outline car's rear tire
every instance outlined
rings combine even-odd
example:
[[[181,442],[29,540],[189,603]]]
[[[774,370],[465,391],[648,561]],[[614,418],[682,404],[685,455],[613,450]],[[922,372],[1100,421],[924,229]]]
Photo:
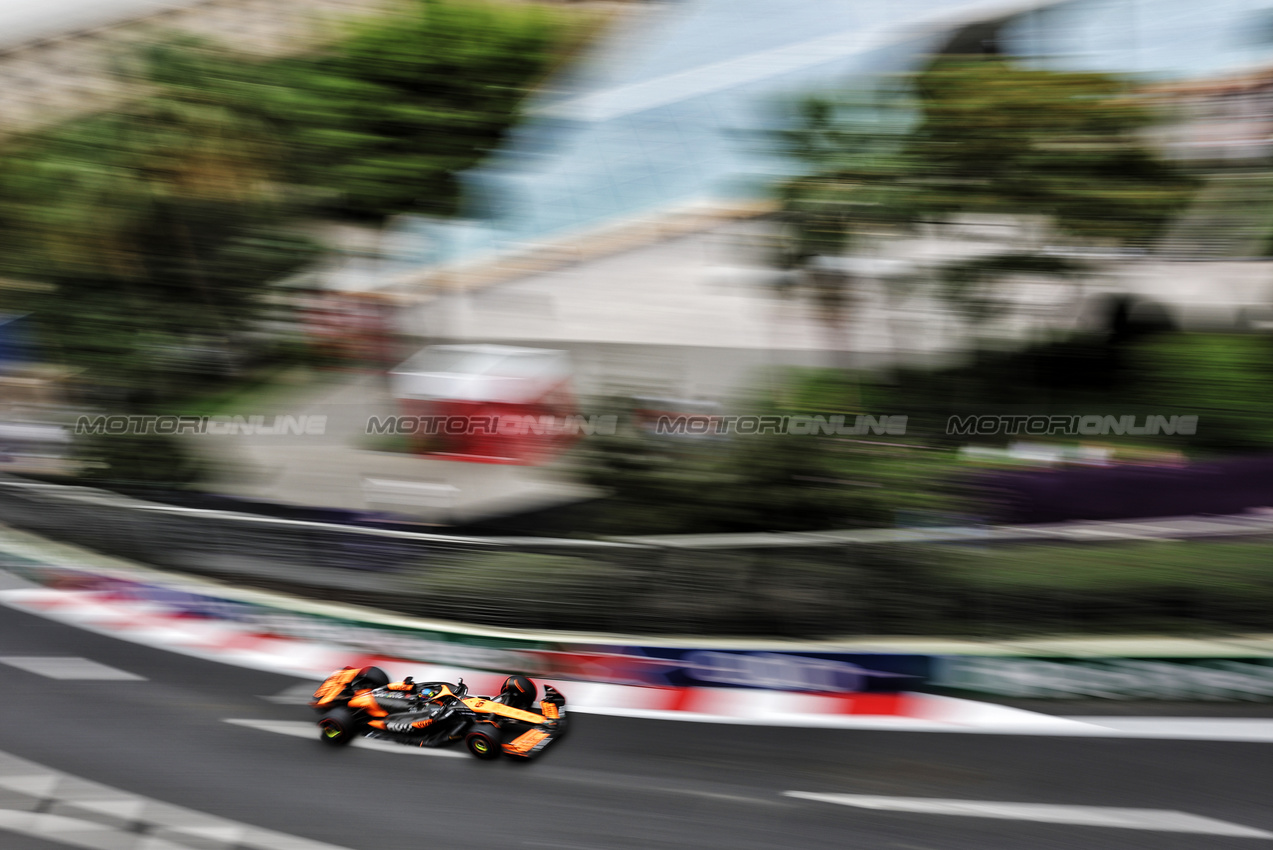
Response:
[[[359,726],[352,712],[343,708],[335,708],[325,714],[318,722],[320,733],[320,739],[326,746],[339,747],[347,746],[360,732]]]
[[[465,747],[473,757],[483,760],[489,760],[498,758],[502,751],[502,735],[497,727],[487,724],[483,724],[468,733],[465,738]]]
[[[355,690],[372,689],[380,688],[384,687],[390,683],[390,679],[387,673],[380,668],[375,666],[363,668],[353,682]]]

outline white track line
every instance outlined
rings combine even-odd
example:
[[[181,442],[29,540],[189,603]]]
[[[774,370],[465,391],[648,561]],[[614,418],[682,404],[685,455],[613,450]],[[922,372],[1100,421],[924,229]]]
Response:
[[[1253,828],[1183,812],[1166,810],[994,802],[961,800],[815,793],[787,791],[784,796],[883,811],[1029,821],[1045,823],[1132,829],[1266,839],[1273,839],[1273,833]]]
[[[1174,717],[1151,717],[1115,716],[1111,717],[1083,717],[1071,719],[1109,730],[1108,734],[1119,737],[1177,740],[1221,741],[1257,743],[1273,743],[1273,718]]]
[[[322,680],[311,680],[288,688],[274,695],[259,695],[260,699],[282,705],[309,705],[313,700],[313,694],[322,683]]]
[[[177,806],[76,777],[0,751],[0,833],[9,832],[32,836],[43,841],[92,850],[269,850],[347,850],[336,845],[266,829]],[[0,834],[0,847],[12,844]]]
[[[52,656],[0,656],[0,663],[51,679],[67,679],[81,681],[146,681],[144,677],[80,657]]]
[[[317,724],[306,721],[284,721],[241,719],[225,719],[224,722],[238,726],[308,739],[318,743],[319,739]],[[441,749],[406,746],[387,741],[359,738],[352,741],[349,746],[389,753],[422,755],[455,758],[468,758],[463,753]]]

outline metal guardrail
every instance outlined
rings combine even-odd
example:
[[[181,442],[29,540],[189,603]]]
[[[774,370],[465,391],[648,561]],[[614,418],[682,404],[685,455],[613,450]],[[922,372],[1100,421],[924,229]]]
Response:
[[[1035,542],[1085,542],[1273,536],[1273,514],[1226,517],[1200,517],[1019,527],[880,529],[780,534],[776,533],[591,539],[461,536],[356,526],[155,503],[95,489],[0,478],[0,523],[146,565],[257,587],[372,606],[414,615],[514,627],[629,632],[736,633],[800,636],[929,632],[936,616],[976,634],[976,623],[996,620],[987,600],[943,598],[959,589],[946,588],[914,555],[913,545],[945,544],[964,548]],[[1054,607],[1058,627],[1066,628],[1069,602],[1059,598]]]
[[[885,528],[799,532],[769,532],[722,534],[622,536],[601,539],[497,536],[477,537],[368,527],[151,502],[93,488],[0,478],[0,496],[13,496],[46,504],[83,505],[155,516],[178,516],[233,525],[268,527],[280,531],[307,531],[462,547],[520,549],[684,549],[695,550],[769,548],[810,548],[888,544],[1006,544],[1048,541],[1085,542],[1095,541],[1184,539],[1273,536],[1273,509],[1240,515],[1168,517],[1111,521],[1077,521],[1041,525]]]

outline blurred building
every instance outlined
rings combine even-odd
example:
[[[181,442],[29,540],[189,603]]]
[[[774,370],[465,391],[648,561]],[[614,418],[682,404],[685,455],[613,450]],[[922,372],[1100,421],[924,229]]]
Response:
[[[392,363],[393,352],[381,351],[386,323],[409,337],[434,342],[492,342],[569,352],[581,396],[624,392],[691,405],[722,398],[754,382],[755,371],[770,365],[880,364],[941,359],[970,345],[970,329],[937,298],[919,292],[898,303],[889,284],[944,252],[983,250],[1002,238],[1002,223],[972,221],[958,239],[920,239],[872,257],[825,258],[825,271],[848,270],[861,279],[860,298],[844,327],[833,327],[807,303],[780,295],[793,283],[773,268],[766,187],[792,167],[775,156],[767,133],[784,124],[793,95],[871,85],[878,76],[918,69],[936,52],[999,52],[1044,67],[1133,73],[1180,115],[1159,142],[1179,157],[1263,168],[1269,152],[1273,0],[1069,0],[684,0],[632,5],[585,59],[535,95],[528,119],[487,163],[466,177],[469,208],[459,222],[403,215],[384,233],[344,233],[331,265],[297,284],[318,295],[306,319],[359,358]],[[0,11],[0,132],[26,128],[77,110],[101,108],[131,93],[106,72],[119,43],[148,37],[156,28],[184,30],[268,54],[312,44],[328,20],[380,7],[379,0],[11,0]],[[1273,184],[1241,174],[1210,184],[1159,255],[1102,257],[1103,273],[1082,290],[1052,282],[1023,282],[1014,313],[990,331],[1007,339],[1104,320],[1112,313],[1160,308],[1179,326],[1273,326],[1273,272],[1267,262],[1232,262],[1258,255],[1272,229],[1233,210],[1273,209]],[[284,472],[252,495],[271,498],[321,492],[350,508],[364,505],[364,493],[332,494],[330,447],[298,448],[290,466],[272,443],[259,452]],[[346,475],[402,499],[401,461],[348,453]],[[509,478],[490,476],[464,490],[490,500],[516,492]]]
[[[528,119],[500,153],[467,177],[470,220],[457,225],[412,220],[402,224],[433,263],[461,263],[522,250],[530,243],[559,240],[587,256],[595,251],[587,246],[604,232],[615,249],[630,243],[612,233],[615,226],[678,213],[685,217],[747,211],[764,196],[767,180],[789,167],[773,156],[767,133],[782,121],[786,97],[820,88],[837,88],[852,79],[910,69],[939,44],[948,30],[1005,7],[1003,3],[912,0],[897,5],[850,0],[693,0],[681,3],[657,4],[629,17],[584,60],[536,97]]]
[[[783,123],[785,98],[812,91],[870,86],[876,76],[918,68],[932,52],[978,49],[1008,54],[1037,66],[1132,74],[1150,82],[1206,80],[1273,64],[1273,5],[1264,0],[1227,0],[1203,6],[1181,0],[1097,0],[1013,2],[926,0],[881,4],[852,0],[696,0],[656,6],[603,41],[588,59],[538,96],[529,120],[497,156],[468,176],[471,220],[444,227],[421,221],[403,223],[418,262],[445,263],[516,250],[527,242],[576,235],[642,215],[747,205],[765,197],[767,183],[790,167],[773,156],[766,134]]]
[[[701,367],[708,348],[740,352],[729,364],[826,362],[817,352],[850,348],[857,364],[944,357],[967,346],[971,330],[937,300],[918,295],[905,305],[889,302],[888,278],[921,269],[924,257],[966,245],[916,243],[890,255],[851,259],[865,283],[850,326],[838,333],[806,308],[772,298],[785,281],[767,265],[765,226],[753,221],[767,209],[765,187],[790,166],[774,158],[765,133],[783,125],[789,95],[867,85],[880,76],[919,68],[935,52],[996,52],[1039,67],[1130,73],[1163,98],[1175,91],[1181,117],[1160,140],[1174,154],[1264,162],[1268,140],[1267,95],[1259,82],[1239,89],[1227,80],[1273,67],[1273,4],[1265,0],[1223,0],[1206,6],[1179,0],[1074,0],[1070,2],[942,2],[923,0],[884,4],[852,0],[696,0],[656,6],[627,20],[584,62],[537,96],[529,119],[494,158],[468,177],[469,218],[456,223],[405,216],[393,226],[393,245],[370,287],[402,296],[402,331],[424,338],[610,346],[614,374],[659,368],[652,346],[684,348],[657,381],[598,380],[597,385],[677,395],[716,395],[737,384],[742,369]],[[1246,214],[1239,226],[1217,211],[1252,208],[1273,192],[1247,179],[1212,184],[1156,254],[1093,257],[1103,268],[1083,291],[1044,280],[1021,283],[1018,310],[987,332],[1007,339],[1103,321],[1112,311],[1149,309],[1181,326],[1260,326],[1273,303],[1273,276],[1263,264],[1227,263],[1262,255],[1273,227]],[[614,346],[629,346],[633,357],[616,354]]]
[[[111,72],[124,47],[155,37],[156,32],[175,32],[223,42],[250,53],[273,55],[297,50],[324,36],[332,22],[385,7],[385,0],[7,0],[0,4],[0,133],[29,129],[78,112],[99,110],[133,94],[126,78]]]
[[[569,348],[579,366],[583,394],[623,392],[671,397],[720,396],[743,385],[758,366],[789,363],[818,364],[823,351],[843,346],[801,309],[775,305],[766,226],[756,218],[768,211],[767,186],[791,166],[773,155],[770,131],[785,122],[792,96],[915,68],[957,31],[984,19],[1035,8],[1040,2],[914,0],[896,5],[849,0],[694,0],[685,3],[651,4],[624,17],[589,56],[538,94],[525,121],[500,152],[466,178],[469,217],[458,222],[403,216],[393,226],[381,264],[357,282],[341,267],[342,289],[394,291],[401,299],[400,329],[409,336],[433,340],[476,340]],[[866,346],[890,350],[891,342],[876,342]]]
[[[817,362],[816,352],[848,346],[867,363],[900,356],[934,357],[961,348],[965,334],[937,302],[909,303],[902,315],[883,296],[890,276],[908,273],[914,257],[857,258],[867,283],[854,328],[837,336],[806,309],[771,298],[784,281],[768,268],[767,233],[754,219],[767,210],[766,186],[791,167],[775,157],[766,134],[783,123],[791,94],[869,85],[876,76],[916,69],[934,52],[994,51],[1045,67],[1110,71],[1141,76],[1149,89],[1178,106],[1182,119],[1163,133],[1162,145],[1180,156],[1256,163],[1268,157],[1270,94],[1264,69],[1273,67],[1273,0],[1222,0],[1202,6],[1182,0],[915,0],[883,4],[861,0],[688,0],[631,5],[589,55],[537,94],[528,119],[487,163],[467,176],[468,218],[444,222],[404,215],[367,250],[342,250],[318,288],[335,294],[315,304],[309,315],[330,336],[377,337],[394,305],[401,307],[398,329],[419,338],[626,345],[642,349],[637,357],[616,356],[603,370],[620,377],[609,384],[681,396],[730,386],[746,368],[769,362]],[[166,28],[190,32],[262,53],[285,52],[312,43],[330,20],[382,7],[384,0],[11,0],[0,12],[0,133],[128,96],[126,83],[106,72],[118,45]],[[1264,247],[1273,225],[1231,215],[1273,199],[1273,182],[1244,179],[1211,185],[1169,240],[1170,255],[1214,259],[1249,257]],[[1206,323],[1271,312],[1261,270],[1198,270],[1173,283],[1172,303],[1207,302]],[[1023,313],[1007,334],[1021,334],[1040,324],[1084,321],[1094,308],[1043,284],[1023,291]],[[1153,289],[1162,273],[1139,260],[1112,269],[1093,294],[1144,298],[1142,279]],[[675,357],[659,366],[650,346],[750,352],[716,367]],[[1234,277],[1202,293],[1193,279]],[[658,381],[627,378],[654,368]],[[910,246],[919,257],[942,246]]]

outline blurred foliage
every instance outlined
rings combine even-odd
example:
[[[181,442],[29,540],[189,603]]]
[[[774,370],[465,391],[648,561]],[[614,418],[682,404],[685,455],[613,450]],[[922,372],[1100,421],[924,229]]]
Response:
[[[256,370],[248,377],[231,385],[218,387],[209,391],[179,398],[175,415],[212,416],[223,415],[227,416],[242,415],[244,411],[279,410],[287,400],[311,390],[323,380],[323,374],[305,361],[301,355],[279,352],[270,367]]]
[[[982,549],[961,558],[954,568],[960,579],[987,588],[1124,592],[1133,593],[1149,588],[1174,587],[1190,593],[1204,585],[1227,588],[1238,593],[1273,594],[1273,571],[1269,567],[1269,546],[1267,542],[1165,541],[1131,541],[1095,544],[1057,544],[1014,545]]]
[[[287,152],[281,178],[309,202],[311,214],[374,222],[405,211],[451,216],[462,201],[457,176],[492,152],[519,118],[523,99],[543,77],[591,35],[600,20],[536,5],[463,0],[405,0],[381,15],[355,22],[335,41],[304,54],[268,59],[238,54],[217,46],[185,40],[150,51],[164,54],[162,83],[191,92],[208,93],[233,105],[234,110],[267,130]]]
[[[659,436],[634,428],[610,437],[594,437],[581,443],[575,458],[586,481],[611,493],[601,501],[568,511],[569,521],[530,533],[624,535],[818,530],[977,522],[995,512],[991,495],[978,490],[977,467],[959,459],[955,450],[970,441],[1002,446],[1028,437],[948,435],[948,417],[972,413],[1106,415],[1195,415],[1200,417],[1196,435],[1104,436],[1095,441],[1124,449],[1181,450],[1194,457],[1273,449],[1273,339],[1253,334],[1130,333],[1125,335],[1088,335],[1007,352],[980,351],[965,363],[937,369],[898,369],[886,374],[860,375],[834,369],[789,370],[780,376],[777,393],[742,408],[757,415],[845,415],[850,423],[856,411],[908,415],[906,436],[757,435]],[[1037,440],[1048,444],[1080,441],[1058,436]],[[636,416],[625,410],[619,421],[632,422]]]
[[[1073,275],[1082,270],[1081,264],[1046,253],[1044,238],[1105,246],[1146,244],[1190,197],[1194,184],[1148,150],[1140,135],[1156,118],[1133,94],[1129,84],[1110,75],[1030,70],[995,57],[972,60],[941,60],[924,72],[899,79],[869,96],[811,97],[799,104],[796,127],[778,134],[779,146],[804,172],[778,188],[790,239],[782,263],[793,267],[816,257],[859,252],[871,239],[953,224],[969,214],[1015,219],[1021,232],[1001,254],[948,263],[934,272],[943,294],[983,317],[994,309],[996,281],[1015,275]]]
[[[945,571],[958,597],[972,610],[982,611],[986,621],[981,629],[1007,633],[1123,632],[1157,630],[1179,633],[1273,628],[1273,574],[1268,565],[1268,542],[1161,541],[1071,545],[1019,545],[975,550],[947,550]]]
[[[224,70],[223,78],[240,79],[245,101],[278,127],[289,148],[290,177],[295,183],[314,188],[321,212],[346,217],[379,219],[405,210],[446,215],[455,213],[461,197],[456,174],[471,167],[496,148],[516,120],[524,96],[575,41],[577,33],[559,12],[531,4],[486,3],[469,0],[411,0],[395,13],[357,25],[350,35],[318,53]]]
[[[268,358],[278,350],[262,344],[258,319],[279,317],[280,301],[265,298],[271,286],[316,260],[321,248],[306,235],[314,218],[327,215],[375,220],[405,210],[450,214],[459,202],[456,173],[481,161],[514,122],[524,94],[581,35],[558,12],[531,5],[444,0],[410,0],[391,13],[358,23],[329,45],[305,55],[264,61],[187,38],[143,46],[122,60],[121,72],[132,73],[145,95],[104,112],[0,143],[0,277],[19,281],[5,311],[33,313],[44,358],[74,365],[83,399],[116,412],[167,412],[212,384],[242,377],[246,350]],[[144,447],[88,445],[102,470],[130,468],[129,478],[151,472],[163,481],[189,466],[177,441],[159,441]]]
[[[942,464],[953,462],[951,453],[927,451],[905,437],[759,434],[739,434],[701,437],[657,435],[632,428],[611,437],[594,437],[582,443],[578,460],[587,481],[612,493],[589,516],[585,532],[600,534],[658,534],[812,530],[893,525],[899,513],[934,514],[950,509],[950,494],[940,485]],[[849,382],[807,382],[787,388],[780,397],[760,400],[744,408],[749,415],[844,415],[850,427],[854,422],[857,388]]]
[[[458,555],[423,560],[411,591],[376,603],[406,613],[511,627],[640,633],[727,634],[802,637],[857,633],[888,634],[923,633],[925,622],[939,621],[948,606],[936,553],[893,546],[860,546],[843,549],[712,550],[708,551],[614,550],[582,556],[559,553],[504,552]]]
[[[156,54],[154,68],[158,90],[152,95],[107,114],[81,118],[33,135],[7,141],[0,151],[0,264],[3,276],[44,282],[51,288],[25,294],[16,308],[34,312],[46,356],[85,368],[87,381],[128,407],[136,408],[169,394],[197,361],[225,356],[261,309],[261,289],[312,259],[317,246],[286,227],[293,208],[277,182],[287,151],[270,129],[239,111],[217,92],[165,84],[164,54]]]
[[[154,434],[126,434],[78,437],[75,444],[75,458],[85,464],[81,476],[90,482],[101,481],[117,485],[157,485],[167,487],[180,487],[202,480],[208,472],[201,463],[176,437]]]
[[[1273,339],[1264,334],[1157,335],[1135,346],[1128,357],[1125,379],[1129,390],[1148,405],[1200,415],[1198,435],[1190,440],[1191,445],[1215,452],[1273,451]]]
[[[916,94],[922,118],[907,140],[905,159],[916,166],[917,206],[922,217],[939,218],[967,212],[1045,215],[1059,231],[1098,244],[1140,243],[1151,237],[1186,198],[1191,184],[1147,148],[1139,133],[1156,122],[1154,114],[1134,97],[1129,83],[1110,75],[1029,70],[1001,60],[940,63],[916,79]]]
[[[39,133],[8,139],[0,148],[0,275],[52,285],[44,290],[28,289],[9,308],[35,312],[46,356],[83,367],[104,399],[137,407],[168,397],[201,368],[211,373],[261,314],[266,287],[316,259],[318,248],[297,226],[322,213],[375,218],[412,208],[449,214],[458,202],[455,174],[485,157],[515,119],[520,100],[578,33],[540,7],[447,0],[412,0],[400,12],[358,24],[348,35],[314,54],[258,61],[189,39],[145,46],[130,59],[132,71],[146,81],[148,95],[103,114],[77,118]]]
[[[1192,456],[1273,450],[1273,339],[1261,334],[1199,334],[1159,332],[1080,335],[1015,351],[979,351],[960,364],[938,369],[901,369],[862,383],[863,406],[874,409],[909,413],[908,434],[938,447],[979,441],[1000,444],[1016,438],[1000,435],[983,437],[946,435],[947,417],[972,413],[1015,413],[1096,415],[1199,415],[1197,434],[1145,437],[1111,435],[1099,438],[1103,443],[1185,449]],[[804,380],[836,386],[845,379],[832,373],[809,372]],[[1054,437],[1047,442],[1064,442],[1066,438]]]
[[[1164,541],[991,547],[862,545],[826,549],[792,548],[644,552],[625,559],[513,554],[464,560],[464,567],[446,567],[421,581],[431,589],[454,586],[457,590],[431,593],[426,609],[434,614],[557,628],[609,628],[810,637],[871,634],[1019,636],[1035,634],[1159,632],[1185,634],[1273,628],[1273,575],[1267,566],[1267,542]],[[526,602],[525,584],[537,603],[521,614]]]
[[[730,549],[653,549],[593,551],[586,556],[544,552],[440,553],[421,562],[410,591],[377,600],[375,604],[412,614],[524,628],[819,638],[856,635],[904,635],[1008,637],[1054,634],[1206,634],[1273,628],[1273,575],[1267,566],[1268,542],[1163,541],[1072,544],[1020,544],[984,547],[953,545],[857,545],[826,547],[773,546]]]
[[[464,557],[454,562],[429,561],[412,583],[427,611],[461,619],[513,624],[507,614],[491,614],[511,608],[518,613],[511,618],[518,626],[543,628],[602,628],[613,624],[603,620],[612,612],[622,610],[631,589],[627,585],[628,575],[621,565],[591,559],[558,554],[527,552],[494,552]]]

